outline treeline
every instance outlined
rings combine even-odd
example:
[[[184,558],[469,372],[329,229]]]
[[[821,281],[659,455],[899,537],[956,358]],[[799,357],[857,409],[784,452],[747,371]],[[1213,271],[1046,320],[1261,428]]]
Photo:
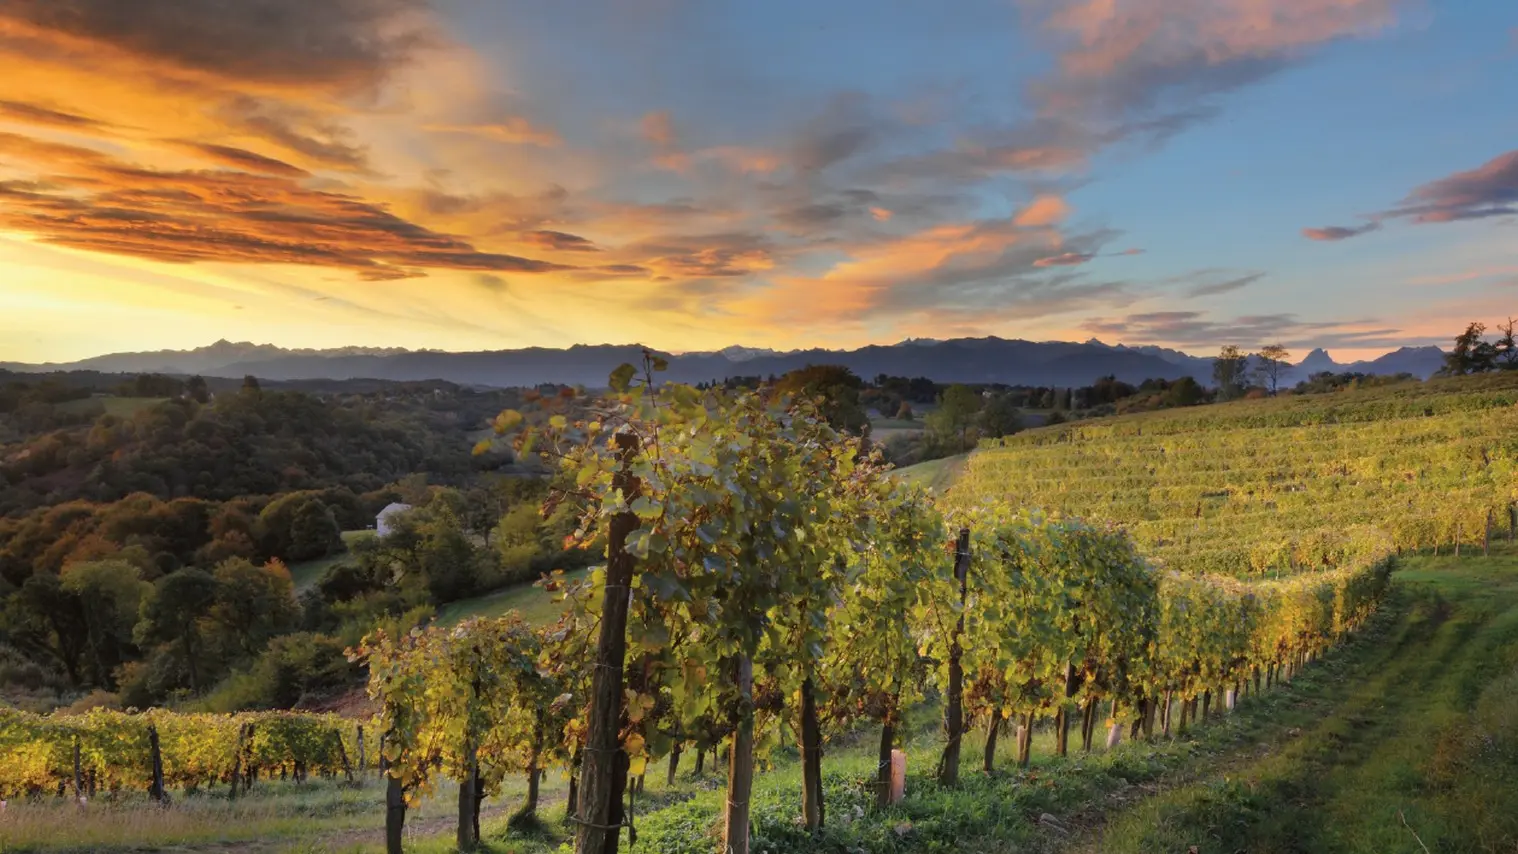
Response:
[[[425,471],[441,482],[460,481],[475,472],[493,469],[512,461],[504,450],[472,457],[468,437],[495,413],[521,399],[515,391],[480,393],[431,385],[399,387],[380,393],[319,395],[262,389],[251,377],[235,390],[213,395],[195,380],[147,376],[132,381],[135,391],[180,393],[127,414],[100,413],[78,424],[76,404],[93,402],[56,377],[8,382],[0,399],[12,401],[9,410],[0,405],[0,418],[19,439],[0,446],[0,516],[80,499],[107,503],[141,491],[165,499],[188,497],[224,501],[240,497],[342,486],[356,492],[372,491],[413,472]],[[67,407],[54,425],[48,421],[61,405]]]
[[[1134,386],[1107,375],[1084,387],[1037,387],[996,384],[945,384],[923,377],[910,378],[879,375],[867,382],[842,365],[814,365],[771,377],[742,376],[696,386],[696,390],[760,390],[809,400],[834,429],[856,436],[871,437],[871,411],[890,421],[921,425],[921,430],[901,429],[901,424],[890,424],[894,429],[875,441],[888,461],[901,466],[961,453],[973,448],[979,440],[1001,438],[1033,426],[1063,423],[1067,420],[1209,402],[1214,396],[1190,377],[1177,380],[1151,379]]]

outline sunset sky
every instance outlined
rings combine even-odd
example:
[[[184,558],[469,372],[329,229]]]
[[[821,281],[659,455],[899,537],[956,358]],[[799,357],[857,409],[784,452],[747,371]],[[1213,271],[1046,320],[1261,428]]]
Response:
[[[223,338],[300,347],[363,345],[461,350],[640,342],[667,349],[838,347],[970,335],[1160,344],[1205,354],[1224,343],[1327,347],[1337,357],[1369,357],[1404,344],[1445,343],[1468,321],[1518,316],[1518,2],[1504,0],[434,0],[0,0],[0,361],[64,361],[112,351],[192,348]]]

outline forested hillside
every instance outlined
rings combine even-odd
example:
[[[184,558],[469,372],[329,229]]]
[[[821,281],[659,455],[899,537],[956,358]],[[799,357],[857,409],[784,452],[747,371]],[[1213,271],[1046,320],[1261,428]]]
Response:
[[[501,465],[503,457],[471,458],[469,434],[482,428],[494,413],[520,399],[515,392],[477,393],[447,385],[397,386],[379,392],[316,394],[261,389],[256,382],[213,396],[203,384],[191,391],[170,377],[137,382],[134,412],[117,414],[103,405],[121,397],[95,398],[88,390],[60,388],[58,383],[12,381],[0,403],[0,437],[11,436],[0,448],[0,516],[77,499],[108,503],[139,491],[166,499],[187,497],[223,501],[243,496],[343,486],[357,493],[372,490],[412,472],[425,471],[440,481],[457,481],[472,472]]]
[[[266,389],[253,379],[228,384],[150,375],[127,378],[82,374],[14,378],[0,385],[0,640],[0,697],[41,709],[97,693],[85,702],[145,706],[169,701],[203,703],[219,709],[285,707],[345,690],[359,673],[342,653],[378,623],[407,627],[427,619],[440,605],[523,581],[557,565],[578,566],[586,557],[561,553],[566,522],[541,511],[546,488],[536,468],[515,466],[509,448],[491,443],[471,452],[493,416],[522,397],[515,391],[476,392],[447,384],[332,383],[301,391]],[[361,536],[385,505],[411,504],[384,540]]]

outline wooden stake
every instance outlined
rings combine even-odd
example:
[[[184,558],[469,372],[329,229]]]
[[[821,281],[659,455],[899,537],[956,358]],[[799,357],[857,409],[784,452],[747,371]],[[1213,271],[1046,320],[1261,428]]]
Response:
[[[946,743],[940,760],[937,777],[940,785],[951,787],[957,785],[964,723],[963,714],[963,688],[962,639],[965,624],[964,609],[968,596],[968,576],[970,556],[969,542],[970,530],[962,527],[958,533],[954,571],[959,587],[960,610],[950,641],[948,672],[948,686],[945,709],[945,725]]]

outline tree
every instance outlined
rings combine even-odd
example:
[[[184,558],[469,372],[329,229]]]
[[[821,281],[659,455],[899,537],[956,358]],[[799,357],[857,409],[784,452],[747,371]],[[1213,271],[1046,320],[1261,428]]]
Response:
[[[43,571],[28,578],[17,593],[8,600],[10,622],[15,623],[40,646],[56,656],[72,683],[80,684],[80,661],[86,651],[87,624],[77,595],[63,588],[57,575]]]
[[[207,384],[203,377],[197,375],[191,377],[186,383],[186,392],[192,399],[201,404],[205,404],[209,402],[210,398],[210,392]]]
[[[255,397],[261,396],[261,386],[257,378],[252,375],[246,375],[241,386],[240,393],[246,396]]]
[[[140,568],[124,560],[105,560],[73,564],[66,567],[61,579],[62,589],[78,597],[79,607],[84,619],[94,682],[114,688],[114,670],[134,655],[132,631],[138,617],[141,602],[151,591],[151,585],[143,581]]]
[[[1499,348],[1481,338],[1487,329],[1481,322],[1471,322],[1463,333],[1456,337],[1452,350],[1445,355],[1445,362],[1440,374],[1448,376],[1458,376],[1486,372],[1496,368]]]
[[[211,615],[216,624],[221,627],[223,636],[222,647],[249,658],[255,655],[274,637],[293,630],[299,616],[293,593],[293,584],[287,568],[275,559],[260,567],[243,558],[232,558],[215,567],[214,576],[218,583],[215,602]]]
[[[1165,392],[1163,398],[1164,406],[1191,406],[1202,402],[1205,397],[1205,391],[1194,378],[1187,376],[1176,380]]]
[[[974,425],[976,416],[982,405],[982,396],[966,385],[956,384],[946,389],[940,397],[938,409],[927,416],[928,429],[942,440],[955,442],[960,449],[966,449],[970,443],[969,431]]]
[[[779,393],[811,399],[816,402],[823,417],[835,429],[862,436],[868,434],[869,428],[868,416],[860,403],[859,394],[864,385],[863,380],[846,367],[835,365],[811,365],[788,372],[780,377],[775,386]]]
[[[1218,388],[1219,398],[1223,400],[1232,400],[1242,395],[1245,390],[1247,359],[1236,345],[1229,344],[1223,347],[1213,365],[1213,376]]]
[[[1497,330],[1502,333],[1494,345],[1494,353],[1496,366],[1503,370],[1511,370],[1518,369],[1518,340],[1515,340],[1515,322],[1511,317],[1503,324],[1499,324]]]
[[[142,610],[142,620],[135,629],[139,642],[178,642],[185,665],[191,691],[196,692],[202,687],[198,660],[202,653],[201,623],[216,602],[219,583],[209,572],[196,568],[188,568],[167,575],[158,581]]]
[[[981,435],[991,438],[998,438],[1018,432],[1022,427],[1021,415],[1010,394],[1003,392],[994,395],[986,401],[978,416],[978,425]]]
[[[1279,380],[1288,365],[1289,353],[1279,342],[1263,347],[1258,355],[1258,364],[1256,372],[1260,379],[1260,383],[1268,388],[1271,395],[1276,395],[1278,388]]]
[[[341,552],[343,548],[339,527],[330,508],[315,493],[303,492],[284,495],[267,505],[258,517],[259,543],[264,555],[294,562],[310,560]]]
[[[423,573],[434,603],[442,604],[473,595],[479,591],[481,562],[479,552],[463,529],[458,517],[446,505],[435,508],[428,508],[429,512],[416,528],[421,538],[416,553],[419,570]]]

